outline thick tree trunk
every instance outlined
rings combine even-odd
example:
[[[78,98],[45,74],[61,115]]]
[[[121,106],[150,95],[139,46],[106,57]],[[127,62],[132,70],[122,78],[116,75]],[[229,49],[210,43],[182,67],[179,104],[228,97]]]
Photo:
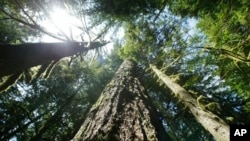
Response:
[[[212,134],[217,141],[229,141],[229,126],[219,117],[211,112],[204,110],[199,106],[196,100],[193,96],[182,87],[173,81],[166,75],[155,66],[154,65],[150,65],[151,68],[155,73],[158,77],[160,79],[173,91],[176,96],[179,99],[188,107],[191,112],[195,117],[198,122],[201,123],[202,126]]]
[[[135,75],[135,64],[129,60],[125,60],[116,73],[112,81],[108,84],[95,104],[91,109],[87,118],[73,139],[73,141],[131,141],[135,140],[140,141],[151,141],[156,140],[165,141],[170,140],[166,133],[164,128],[162,124],[158,113],[149,100],[149,97],[145,94],[145,90],[138,80]]]
[[[102,46],[103,45],[98,42],[93,42],[90,47],[86,47],[86,43],[74,42],[67,42],[63,43],[36,43],[24,44],[16,45],[4,44],[0,44],[0,78],[7,75],[14,74],[17,72],[21,72],[28,68],[33,67],[38,65],[42,65],[50,62],[54,60],[58,60],[64,57],[71,56],[75,54],[79,53],[93,49],[95,49]]]

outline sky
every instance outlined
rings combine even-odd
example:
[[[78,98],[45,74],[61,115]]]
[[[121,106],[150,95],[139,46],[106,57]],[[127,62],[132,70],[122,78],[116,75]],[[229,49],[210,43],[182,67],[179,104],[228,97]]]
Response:
[[[42,26],[46,28],[46,30],[57,35],[61,34],[62,32],[69,38],[79,42],[83,41],[82,38],[85,41],[93,40],[95,37],[90,37],[93,39],[90,39],[88,35],[78,28],[79,27],[86,27],[89,25],[83,25],[81,21],[75,17],[71,16],[66,10],[59,8],[55,7],[49,12],[50,14],[50,20],[44,20],[41,24]],[[106,41],[107,41],[111,42],[104,47],[106,51],[106,52],[110,53],[113,48],[113,44],[112,40],[117,39],[121,40],[124,36],[124,30],[122,27],[118,29],[117,28],[116,35],[113,35],[113,31],[108,32],[104,38],[102,38]],[[197,23],[197,19],[189,19],[188,21],[190,32],[189,30],[189,35],[193,35],[197,30],[195,27]],[[47,35],[44,35],[40,40],[39,38],[39,42],[62,42],[59,40],[54,38]],[[97,27],[91,32],[98,33],[102,27],[101,27]],[[88,23],[88,17],[84,17],[87,21]]]
[[[68,12],[64,10],[59,8],[54,7],[52,11],[49,12],[51,17],[50,20],[44,20],[41,24],[46,30],[57,35],[61,34],[63,32],[67,36],[75,41],[81,42],[83,38],[85,42],[86,41],[92,40],[96,37],[90,37],[93,39],[88,39],[90,38],[88,35],[78,28],[79,27],[84,27],[85,25],[83,26],[81,21],[67,13]],[[111,32],[106,33],[108,34],[103,38],[106,42],[107,41],[111,42],[104,47],[106,51],[106,52],[110,53],[113,48],[113,44],[114,44],[112,41],[113,32],[109,31]],[[54,38],[47,35],[43,35],[41,39],[39,39],[39,42],[62,42],[59,40]],[[124,30],[125,29],[121,28],[116,31],[115,31],[118,35],[115,37],[120,39],[123,38],[124,34]],[[93,33],[98,33],[100,27],[95,28],[97,29],[92,30]]]
[[[50,20],[48,19],[44,20],[41,24],[46,30],[52,33],[59,34],[61,33],[59,32],[63,32],[69,37],[71,37],[72,36],[74,40],[78,41],[82,41],[81,40],[80,36],[81,32],[76,26],[81,26],[81,22],[77,19],[76,18],[69,15],[65,10],[58,8],[53,8],[53,10],[49,12],[50,14],[51,19]],[[46,35],[42,37],[41,41],[44,42],[56,42],[61,41],[47,35]]]

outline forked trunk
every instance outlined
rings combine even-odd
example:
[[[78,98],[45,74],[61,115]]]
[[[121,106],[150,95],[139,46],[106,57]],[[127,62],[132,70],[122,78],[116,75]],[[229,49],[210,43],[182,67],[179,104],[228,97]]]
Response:
[[[73,141],[137,141],[166,141],[170,140],[166,133],[164,128],[162,124],[158,113],[147,96],[143,87],[136,76],[136,71],[135,64],[129,60],[125,60],[118,70],[110,83],[108,84],[95,104],[91,109],[88,116],[81,127],[78,132],[73,139]]]

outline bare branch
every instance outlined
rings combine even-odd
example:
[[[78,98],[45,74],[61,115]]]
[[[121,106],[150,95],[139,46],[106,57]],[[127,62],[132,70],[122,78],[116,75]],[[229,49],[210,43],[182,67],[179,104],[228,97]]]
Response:
[[[20,3],[16,0],[15,1],[15,2],[17,5],[22,11],[29,19],[34,25],[38,25],[33,19],[23,8]]]
[[[44,7],[39,1],[37,1],[37,5],[42,9],[45,14],[46,12],[46,14],[48,18],[55,28],[57,28],[57,29],[60,33],[60,35],[61,33],[63,37],[64,36],[68,41],[72,41],[71,40],[63,30],[62,30],[57,26],[56,25],[53,21],[50,15]]]
[[[11,14],[10,14],[3,9],[0,9],[0,11],[2,11],[5,15],[18,22],[32,29],[34,29],[39,31],[49,36],[62,41],[66,41],[66,40],[57,36],[53,35],[53,34],[48,32],[40,27],[40,26],[36,24],[36,25],[29,23],[21,19],[15,17]]]

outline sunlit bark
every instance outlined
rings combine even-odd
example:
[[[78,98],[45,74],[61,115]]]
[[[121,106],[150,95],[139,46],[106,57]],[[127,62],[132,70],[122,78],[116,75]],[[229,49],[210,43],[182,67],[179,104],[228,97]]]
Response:
[[[229,126],[219,117],[211,112],[202,109],[198,104],[195,98],[194,97],[193,98],[189,92],[188,92],[182,87],[173,81],[165,74],[161,71],[155,66],[154,65],[150,65],[151,68],[158,77],[161,80],[166,84],[168,88],[172,90],[177,98],[185,104],[189,109],[199,123],[214,136],[215,139],[219,141],[229,141]]]

